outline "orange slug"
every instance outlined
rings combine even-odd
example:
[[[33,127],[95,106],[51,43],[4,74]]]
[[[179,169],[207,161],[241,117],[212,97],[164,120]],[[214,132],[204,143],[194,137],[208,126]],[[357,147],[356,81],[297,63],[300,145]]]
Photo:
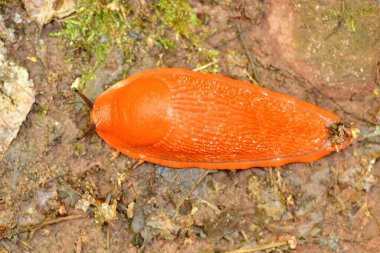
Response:
[[[101,138],[108,144],[122,153],[133,158],[175,168],[198,167],[208,169],[245,169],[253,167],[279,166],[295,162],[311,162],[348,146],[352,136],[348,125],[341,123],[339,117],[318,107],[287,95],[276,93],[253,84],[213,74],[202,73],[176,68],[159,68],[140,72],[120,81],[96,98],[93,105],[83,94],[79,93],[91,110],[91,124]]]

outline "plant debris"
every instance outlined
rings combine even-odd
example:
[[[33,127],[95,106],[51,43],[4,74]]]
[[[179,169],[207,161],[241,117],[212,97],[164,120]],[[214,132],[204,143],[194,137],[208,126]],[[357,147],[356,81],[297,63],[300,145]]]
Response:
[[[41,30],[43,25],[48,23],[54,18],[58,18],[60,19],[70,15],[75,11],[76,4],[76,0],[23,0],[25,8],[29,15],[31,19],[37,23]]]

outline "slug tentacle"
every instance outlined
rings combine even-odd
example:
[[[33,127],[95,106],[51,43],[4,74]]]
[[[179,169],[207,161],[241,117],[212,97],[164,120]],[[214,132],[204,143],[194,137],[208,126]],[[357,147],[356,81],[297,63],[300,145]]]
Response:
[[[81,92],[76,88],[74,87],[72,87],[72,90],[79,95],[86,104],[90,112],[92,111],[93,107],[93,103]]]
[[[81,92],[75,87],[72,87],[72,90],[77,94],[80,96],[87,106],[90,112],[90,114],[93,110],[93,103]],[[96,129],[96,125],[91,121],[88,128],[85,133],[84,133],[79,137],[78,137],[73,141],[77,142],[82,139],[89,135],[91,133],[95,131]]]
[[[81,135],[81,136],[76,138],[74,141],[77,142],[84,138],[96,130],[96,128],[95,124],[91,123],[90,123],[89,127],[86,131],[86,132]]]

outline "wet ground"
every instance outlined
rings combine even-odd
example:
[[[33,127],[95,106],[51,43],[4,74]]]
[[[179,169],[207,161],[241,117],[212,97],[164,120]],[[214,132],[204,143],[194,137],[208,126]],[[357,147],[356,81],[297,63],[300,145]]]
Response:
[[[242,171],[207,171],[199,169],[173,169],[147,163],[134,168],[135,161],[116,152],[94,134],[79,142],[73,142],[86,129],[89,116],[86,108],[70,89],[70,85],[83,71],[77,67],[80,59],[69,62],[66,57],[70,50],[60,39],[48,35],[61,28],[61,23],[54,21],[44,26],[40,35],[37,25],[30,21],[21,3],[1,3],[0,13],[7,28],[15,37],[0,36],[7,50],[6,57],[27,70],[34,84],[35,102],[0,164],[0,252],[252,252],[329,252],[380,252],[380,187],[378,180],[380,169],[377,159],[380,155],[379,137],[375,129],[380,117],[379,89],[380,81],[380,4],[375,1],[275,1],[227,1],[190,1],[194,10],[214,32],[205,42],[205,47],[220,50],[219,73],[233,78],[252,82],[256,79],[261,86],[302,99],[333,112],[348,122],[354,122],[361,131],[359,138],[351,147],[312,163],[287,165],[280,168],[254,168]],[[98,72],[97,80],[89,82],[84,91],[92,99],[114,81],[122,78],[119,55],[110,55]],[[158,66],[178,66],[192,69],[196,67],[185,61],[180,53],[169,52],[163,56],[158,54],[140,54],[141,60],[129,73]]]

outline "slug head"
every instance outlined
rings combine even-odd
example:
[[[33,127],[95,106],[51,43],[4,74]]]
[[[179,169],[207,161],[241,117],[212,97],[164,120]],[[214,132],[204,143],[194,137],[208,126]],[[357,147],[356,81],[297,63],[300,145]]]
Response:
[[[170,104],[170,92],[166,84],[162,81],[158,79],[150,77],[151,78],[141,78],[128,82],[123,86],[119,88],[110,88],[96,98],[91,115],[91,121],[96,125],[96,131],[100,137],[112,146],[121,148],[132,147],[137,147],[153,145],[159,141],[168,131],[170,124],[170,114],[171,109]]]

